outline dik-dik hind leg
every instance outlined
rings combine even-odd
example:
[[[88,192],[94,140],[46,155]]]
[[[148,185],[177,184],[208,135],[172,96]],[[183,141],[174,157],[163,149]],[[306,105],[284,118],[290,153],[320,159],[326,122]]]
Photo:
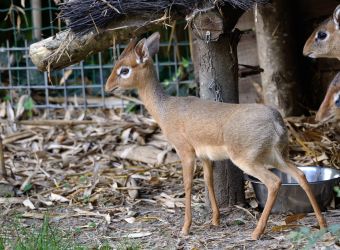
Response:
[[[290,163],[287,162],[287,166],[279,168],[281,171],[289,175],[290,175],[297,180],[300,185],[306,193],[310,201],[314,211],[317,219],[320,226],[320,228],[324,228],[328,226],[325,219],[322,214],[319,206],[313,193],[312,192],[304,173],[294,165]]]
[[[192,189],[193,175],[195,157],[194,153],[189,150],[176,150],[179,155],[182,163],[183,173],[183,177],[185,196],[185,211],[184,224],[182,230],[183,235],[187,235],[189,234],[192,221],[191,202]]]
[[[266,227],[267,221],[271,211],[276,199],[279,189],[281,185],[281,181],[280,178],[270,171],[263,166],[259,165],[260,166],[253,166],[249,168],[243,170],[248,174],[253,176],[260,180],[267,188],[268,190],[268,195],[266,203],[261,216],[257,224],[256,228],[253,232],[251,237],[255,240],[259,239],[260,237],[263,233]]]
[[[213,172],[212,163],[211,161],[207,159],[203,159],[202,161],[203,163],[204,175],[204,179],[208,189],[208,193],[211,206],[212,210],[212,223],[214,226],[218,226],[220,223],[220,214],[215,195],[213,181]]]

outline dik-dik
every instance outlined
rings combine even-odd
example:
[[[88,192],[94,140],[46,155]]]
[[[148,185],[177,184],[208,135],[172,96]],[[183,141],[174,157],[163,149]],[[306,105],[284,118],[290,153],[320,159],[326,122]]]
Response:
[[[317,27],[309,38],[306,42],[303,50],[303,54],[310,57],[315,58],[325,57],[332,58],[336,58],[340,60],[340,5],[338,5],[334,11],[333,16],[326,20]]]
[[[321,122],[331,120],[335,120],[340,121],[340,73],[337,73],[337,74],[333,80],[330,84],[326,93],[326,95],[316,115],[316,120]]]
[[[325,57],[330,58],[336,58],[340,61],[340,5],[338,5],[333,12],[333,16],[326,20],[318,26],[306,42],[304,47],[303,54],[310,57],[315,58]],[[316,121],[325,121],[330,119],[335,118],[335,120],[340,120],[340,73],[338,73],[333,80],[329,86],[325,97],[316,115]]]
[[[212,160],[218,160],[229,159],[246,173],[255,177],[265,184],[268,189],[268,196],[266,204],[257,226],[252,235],[252,239],[258,239],[265,230],[266,224],[281,184],[279,178],[268,169],[276,168],[294,177],[306,192],[314,209],[320,227],[326,227],[326,222],[322,215],[319,207],[302,171],[288,161],[287,156],[288,139],[285,124],[279,112],[272,108],[257,104],[229,104],[203,100],[196,97],[173,97],[166,94],[158,81],[152,58],[158,52],[160,33],[154,33],[149,38],[140,40],[132,40],[116,63],[110,76],[107,81],[105,88],[107,92],[112,92],[117,88],[130,89],[134,88],[138,90],[140,98],[149,112],[158,123],[166,137],[176,150],[182,162],[185,197],[185,215],[182,233],[188,235],[192,221],[191,206],[191,198],[195,157],[202,160],[204,168],[204,178],[207,186],[212,209],[212,225],[220,225],[220,215],[213,187],[213,181]]]

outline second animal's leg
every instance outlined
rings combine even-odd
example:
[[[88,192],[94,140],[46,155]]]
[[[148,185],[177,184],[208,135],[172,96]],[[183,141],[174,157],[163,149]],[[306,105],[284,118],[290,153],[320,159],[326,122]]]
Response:
[[[208,189],[209,198],[212,210],[212,224],[216,226],[218,226],[220,223],[220,214],[215,195],[214,189],[213,178],[213,174],[212,163],[210,160],[206,159],[203,160],[204,175],[204,179]]]
[[[300,185],[306,193],[310,201],[315,213],[317,219],[320,226],[320,228],[324,228],[328,226],[325,219],[322,214],[319,206],[314,195],[311,190],[304,173],[294,165],[290,163],[287,162],[286,166],[284,167],[279,168],[281,171],[285,173],[290,175],[297,180]]]

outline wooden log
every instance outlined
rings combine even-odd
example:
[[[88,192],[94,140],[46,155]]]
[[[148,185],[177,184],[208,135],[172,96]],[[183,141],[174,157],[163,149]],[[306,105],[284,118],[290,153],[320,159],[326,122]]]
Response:
[[[278,109],[283,116],[289,116],[299,114],[301,110],[297,102],[297,96],[299,83],[298,68],[298,55],[302,53],[297,50],[296,37],[294,30],[293,15],[292,9],[294,5],[291,1],[279,0],[273,2],[270,6],[257,6],[257,14],[255,18],[256,32],[259,59],[260,67],[265,70],[261,74],[263,92],[263,96],[265,104],[272,106]]]
[[[115,23],[108,29],[104,31],[95,33],[91,33],[81,36],[76,36],[69,30],[60,32],[53,36],[33,44],[30,47],[29,53],[32,61],[41,71],[47,71],[61,69],[76,63],[84,59],[89,55],[97,53],[106,49],[113,45],[113,43],[122,41],[133,36],[138,36],[163,24],[169,18],[165,16],[160,16],[158,19],[151,22],[137,17],[130,17]]]

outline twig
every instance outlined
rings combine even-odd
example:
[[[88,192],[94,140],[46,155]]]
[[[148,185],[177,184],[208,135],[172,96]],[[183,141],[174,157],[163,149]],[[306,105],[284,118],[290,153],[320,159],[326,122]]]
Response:
[[[240,206],[236,205],[234,205],[235,207],[244,211],[248,214],[253,218],[256,220],[256,216],[251,213],[251,212],[244,208]]]
[[[33,177],[34,176],[35,176],[39,169],[40,170],[41,168],[42,160],[38,160],[37,164],[35,168],[25,180],[22,184],[20,188],[21,191],[24,191],[25,187],[29,184]]]
[[[99,122],[92,120],[80,120],[82,121],[76,120],[25,120],[17,122],[22,125],[41,126],[68,126],[87,125],[96,124]]]
[[[8,176],[7,175],[7,173],[5,165],[4,158],[3,145],[2,138],[0,135],[0,177],[4,178],[5,180]]]

